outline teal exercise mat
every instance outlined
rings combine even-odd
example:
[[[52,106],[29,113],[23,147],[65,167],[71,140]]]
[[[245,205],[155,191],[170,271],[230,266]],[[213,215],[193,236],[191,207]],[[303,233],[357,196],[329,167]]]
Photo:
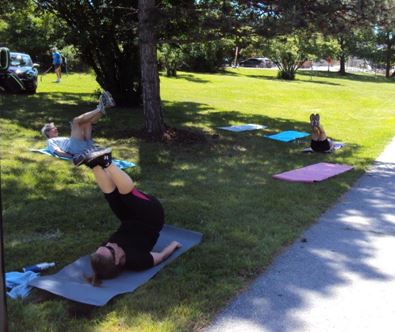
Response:
[[[137,166],[136,165],[136,164],[132,162],[124,160],[113,159],[112,161],[118,168],[123,169],[124,169]],[[71,161],[73,159],[69,158],[57,156],[56,154],[50,152],[48,148],[44,148],[42,149],[28,149],[32,152],[42,153],[43,154],[54,157],[59,159]]]
[[[126,293],[130,293],[153,277],[156,274],[165,266],[187,251],[201,242],[202,237],[201,233],[179,228],[173,226],[165,225],[160,234],[158,241],[153,250],[159,252],[172,241],[177,241],[181,243],[182,247],[178,249],[162,263],[147,270],[135,272],[133,271],[125,271],[120,275],[114,279],[104,280],[99,287],[94,287],[86,281],[84,276],[92,276],[92,269],[90,264],[89,255],[81,257],[55,274],[39,277],[28,283],[31,286],[42,289],[70,300],[91,305],[102,306],[115,296]]]
[[[217,127],[220,129],[235,132],[239,132],[255,130],[263,129],[267,128],[267,126],[256,124],[242,124],[244,125],[239,125],[229,126]]]
[[[309,136],[310,134],[306,132],[302,132],[290,130],[291,131],[285,131],[275,134],[268,135],[264,135],[265,138],[269,138],[270,139],[279,141],[284,142],[290,142],[299,138],[303,138]]]

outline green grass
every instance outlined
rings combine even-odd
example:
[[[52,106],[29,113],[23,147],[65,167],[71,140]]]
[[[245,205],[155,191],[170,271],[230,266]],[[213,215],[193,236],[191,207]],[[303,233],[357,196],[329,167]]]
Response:
[[[128,170],[139,188],[158,197],[164,205],[167,223],[202,232],[205,236],[201,244],[166,267],[154,278],[133,293],[116,297],[103,307],[91,310],[57,297],[37,301],[44,293],[35,289],[27,300],[8,301],[10,331],[192,331],[206,326],[217,312],[263,270],[284,247],[293,241],[343,194],[373,161],[393,136],[395,122],[394,83],[381,77],[350,75],[343,78],[331,73],[299,74],[296,81],[287,82],[275,79],[276,71],[248,70],[237,69],[214,75],[182,73],[176,78],[161,77],[161,91],[166,121],[171,126],[205,132],[209,144],[168,144],[145,142],[129,135],[142,126],[143,118],[140,109],[115,108],[96,125],[95,136],[100,144],[112,146],[116,157],[135,161],[139,167]],[[57,261],[56,271],[81,256],[91,252],[119,225],[95,185],[93,177],[88,168],[75,168],[69,163],[29,152],[29,148],[42,148],[45,143],[39,133],[42,124],[50,120],[58,124],[61,133],[68,134],[68,120],[95,105],[97,85],[92,76],[74,74],[65,77],[61,84],[53,84],[54,75],[44,75],[36,95],[1,95],[1,187],[2,191],[6,271],[19,270],[22,266],[44,261]],[[309,131],[308,117],[311,112],[320,114],[329,136],[335,140],[347,142],[347,146],[333,154],[301,154],[304,145],[292,143],[286,144],[261,138],[262,134],[291,129]],[[315,185],[293,184],[272,179],[272,174],[321,161],[350,164],[356,168],[352,171]],[[243,123],[260,123],[268,126],[267,130],[237,134],[219,131],[216,126]]]

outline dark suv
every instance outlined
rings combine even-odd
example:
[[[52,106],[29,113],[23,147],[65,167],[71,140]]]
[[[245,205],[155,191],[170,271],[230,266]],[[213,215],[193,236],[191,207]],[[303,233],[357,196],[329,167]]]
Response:
[[[38,64],[34,64],[28,54],[16,52],[11,52],[6,48],[0,48],[0,61],[1,59],[0,68],[0,90],[7,91],[15,93],[20,92],[35,93],[37,88],[38,80],[38,69],[37,71]]]
[[[239,65],[242,67],[265,68],[271,68],[272,66],[272,62],[267,58],[250,58],[243,61],[241,61]]]

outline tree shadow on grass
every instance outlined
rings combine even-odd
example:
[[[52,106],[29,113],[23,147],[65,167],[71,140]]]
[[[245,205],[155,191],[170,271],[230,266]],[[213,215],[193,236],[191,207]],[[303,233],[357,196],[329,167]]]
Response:
[[[344,80],[358,81],[361,82],[384,83],[395,83],[395,80],[386,78],[383,76],[379,76],[362,74],[358,74],[348,73],[345,75],[340,75],[340,74],[336,72],[318,71],[298,71],[298,75],[305,76],[317,77],[332,78]]]
[[[4,98],[1,113],[2,118],[7,119],[20,126],[25,128],[39,131],[45,122],[54,122],[58,125],[61,133],[65,129],[69,135],[70,129],[69,123],[75,116],[91,110],[97,107],[95,103],[82,100],[83,97],[89,97],[94,95],[83,93],[38,93],[34,95],[6,95]]]
[[[315,323],[333,316],[322,317],[320,302],[328,307],[339,303],[336,299],[344,300],[345,296],[349,300],[355,299],[363,289],[358,288],[360,283],[368,282],[382,292],[386,284],[393,280],[393,270],[380,268],[389,261],[385,257],[391,252],[395,223],[387,216],[394,215],[395,185],[395,163],[376,162],[376,169],[368,176],[364,176],[359,182],[359,186],[346,194],[341,204],[327,211],[321,218],[321,222],[309,229],[301,240],[293,244],[290,251],[283,252],[266,273],[258,278],[247,293],[243,294],[226,309],[213,326],[231,330],[234,323],[240,326],[254,326],[266,331],[290,331],[307,329]],[[353,313],[359,311],[356,303],[357,310],[349,311],[346,307],[344,312],[351,318],[350,329],[357,318]],[[307,318],[302,313],[307,311],[312,312],[312,319]],[[382,300],[372,296],[372,303]],[[347,290],[352,298],[347,297]],[[314,316],[319,311],[321,316]]]
[[[207,83],[210,81],[203,79],[199,78],[192,74],[182,73],[179,74],[178,73],[176,77],[171,77],[171,79],[184,79],[191,82],[196,83]]]
[[[198,317],[208,319],[240,289],[270,263],[271,258],[285,245],[289,244],[355,180],[358,174],[351,172],[317,185],[290,184],[272,179],[273,174],[320,161],[339,162],[357,152],[360,147],[354,146],[329,155],[317,154],[308,157],[301,153],[302,146],[292,143],[282,143],[262,138],[263,134],[289,129],[307,131],[308,123],[268,117],[263,115],[247,115],[233,110],[210,113],[211,107],[206,104],[165,101],[166,118],[176,126],[186,128],[200,123],[209,128],[209,144],[168,144],[149,142],[138,139],[132,142],[139,147],[138,169],[128,170],[139,188],[158,197],[164,206],[169,224],[201,232],[205,235],[202,244],[182,256],[159,272],[157,276],[133,293],[116,297],[106,306],[95,311],[95,321],[106,321],[108,312],[121,311],[132,326],[135,316],[147,316],[155,322],[161,322],[171,318],[177,322],[177,310],[195,310],[193,317],[187,328],[183,325],[178,328],[185,329],[201,324]],[[7,212],[4,219],[6,226],[6,265],[11,268],[17,268],[28,260],[34,262],[57,259],[60,267],[89,252],[118,226],[116,222],[85,168],[75,168],[57,159],[25,152],[16,146],[14,158],[16,163],[12,168],[2,168],[2,192]],[[71,113],[77,115],[74,105],[55,104],[48,95],[42,95],[32,108],[29,95],[22,106],[17,102],[6,110],[6,119],[28,129],[38,130],[47,113],[39,109],[42,104],[51,110],[52,120],[67,122]],[[126,109],[116,109],[116,117],[110,113],[95,133],[104,139],[118,139],[119,133],[113,134],[119,129],[136,128],[140,126],[134,121],[142,118]],[[34,234],[50,228],[59,228],[65,237],[55,242],[12,245],[9,240],[18,240],[18,233]],[[267,130],[239,133],[223,132],[216,127],[240,123],[256,123],[269,126]],[[22,178],[27,173],[42,177],[36,186],[27,190],[24,183],[11,175],[18,171]],[[131,142],[126,139],[123,145],[125,156],[133,160]],[[70,173],[65,184],[54,181],[64,172]],[[78,97],[68,93],[64,99],[75,98],[79,105]],[[68,210],[67,214],[56,213],[63,208]],[[84,103],[83,107],[89,108],[90,103]],[[361,257],[367,254],[361,249]],[[90,322],[83,322],[84,326],[89,326]],[[68,325],[66,317],[62,324]],[[55,309],[49,316],[57,314]],[[331,281],[340,284],[342,280]],[[329,266],[331,261],[322,263]]]
[[[300,79],[296,78],[295,80],[288,80],[278,79],[277,77],[273,77],[256,75],[246,75],[249,77],[259,79],[271,80],[289,84],[297,84],[302,82],[307,83],[318,84],[335,86],[339,86],[342,84],[325,81],[311,80],[313,79],[307,80]]]

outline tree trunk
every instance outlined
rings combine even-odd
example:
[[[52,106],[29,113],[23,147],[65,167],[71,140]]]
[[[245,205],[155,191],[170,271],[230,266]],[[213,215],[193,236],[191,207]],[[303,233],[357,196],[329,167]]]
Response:
[[[150,136],[157,139],[161,138],[164,132],[165,128],[163,117],[163,112],[161,106],[159,77],[157,61],[157,43],[155,27],[153,22],[155,5],[155,0],[138,0],[139,16],[139,39],[140,55],[141,79],[145,125],[145,131]]]
[[[340,61],[340,66],[339,73],[342,75],[346,75],[345,62],[346,64],[346,58],[344,54],[341,54],[339,59]]]
[[[345,52],[346,44],[346,40],[341,34],[338,38],[338,40],[340,47],[340,52],[339,57],[340,65],[339,74],[342,75],[346,75],[345,62],[346,64],[346,50]]]
[[[239,48],[237,45],[235,49],[235,54],[233,63],[233,67],[237,67],[238,59],[239,52]]]
[[[391,35],[388,31],[386,38],[387,45],[386,56],[386,78],[390,78],[391,63],[391,59],[393,55],[392,52],[392,44]]]

